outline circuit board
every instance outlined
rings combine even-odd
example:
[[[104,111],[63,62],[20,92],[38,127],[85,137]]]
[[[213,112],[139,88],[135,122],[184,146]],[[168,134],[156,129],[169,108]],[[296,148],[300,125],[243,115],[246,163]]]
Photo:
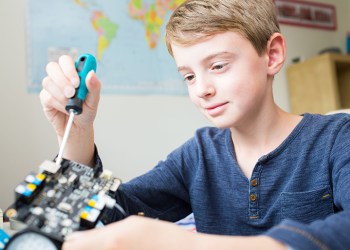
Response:
[[[119,178],[113,177],[111,172],[107,170],[102,172],[98,169],[93,168],[71,161],[63,160],[60,166],[51,161],[44,161],[39,167],[39,171],[31,173],[15,188],[15,201],[11,207],[6,211],[6,216],[17,223],[19,223],[25,228],[31,228],[49,237],[58,241],[63,242],[65,237],[74,231],[90,229],[95,227],[98,221],[102,221],[106,223],[107,214],[118,205],[113,197],[121,182]]]

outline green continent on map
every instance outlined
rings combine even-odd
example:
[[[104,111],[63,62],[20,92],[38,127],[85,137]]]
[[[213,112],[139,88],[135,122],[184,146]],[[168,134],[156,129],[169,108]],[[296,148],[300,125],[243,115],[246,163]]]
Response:
[[[140,20],[144,23],[145,29],[145,34],[148,45],[151,49],[156,47],[159,39],[161,26],[162,26],[165,17],[168,11],[172,11],[186,0],[155,0],[155,3],[148,3],[141,0],[131,0],[129,3],[129,14],[132,18],[136,20]]]
[[[114,23],[106,16],[100,11],[94,11],[93,13],[92,20],[92,24],[93,28],[97,31],[98,36],[97,51],[97,60],[101,60],[103,54],[105,50],[110,44],[115,37],[118,29],[118,25]]]

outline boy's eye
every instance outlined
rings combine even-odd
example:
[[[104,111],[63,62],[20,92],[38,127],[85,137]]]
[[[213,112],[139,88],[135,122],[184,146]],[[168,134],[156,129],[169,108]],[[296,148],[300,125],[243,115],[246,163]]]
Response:
[[[186,82],[190,82],[189,83],[193,81],[194,79],[194,75],[185,75],[184,77],[184,81]]]
[[[212,67],[214,68],[213,69],[219,70],[223,68],[225,66],[221,65],[216,65]]]
[[[217,65],[213,65],[211,69],[214,70],[220,70],[224,68],[226,64],[215,64]]]

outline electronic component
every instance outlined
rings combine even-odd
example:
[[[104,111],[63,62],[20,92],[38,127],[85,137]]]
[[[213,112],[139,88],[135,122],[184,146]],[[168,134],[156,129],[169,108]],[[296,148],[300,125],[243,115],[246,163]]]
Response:
[[[125,214],[120,205],[116,203],[114,196],[121,182],[118,178],[113,177],[110,171],[102,171],[75,162],[63,159],[59,167],[54,161],[46,161],[41,164],[38,173],[31,173],[25,177],[23,181],[15,189],[15,195],[16,199],[13,205],[7,210],[5,214],[11,220],[21,224],[24,230],[14,235],[6,246],[5,250],[30,249],[39,249],[40,243],[46,247],[40,249],[59,249],[63,242],[66,236],[75,231],[91,229],[95,227],[97,222],[101,221],[105,224],[110,222],[107,217],[107,213],[117,208]],[[34,240],[38,241],[38,247],[33,247]],[[25,244],[22,242],[28,242],[28,247],[24,248]],[[20,246],[21,248],[13,247]]]
[[[5,231],[4,232],[1,228],[0,231],[0,250],[4,249],[5,246],[8,242],[10,238],[9,235],[6,234]]]

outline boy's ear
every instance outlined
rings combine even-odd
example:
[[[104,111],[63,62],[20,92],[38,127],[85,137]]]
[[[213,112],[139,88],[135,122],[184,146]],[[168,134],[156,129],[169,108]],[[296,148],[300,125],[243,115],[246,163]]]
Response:
[[[284,37],[279,33],[274,33],[270,38],[267,45],[268,69],[268,73],[273,76],[273,75],[277,74],[282,67],[284,63],[286,56],[286,49]]]

